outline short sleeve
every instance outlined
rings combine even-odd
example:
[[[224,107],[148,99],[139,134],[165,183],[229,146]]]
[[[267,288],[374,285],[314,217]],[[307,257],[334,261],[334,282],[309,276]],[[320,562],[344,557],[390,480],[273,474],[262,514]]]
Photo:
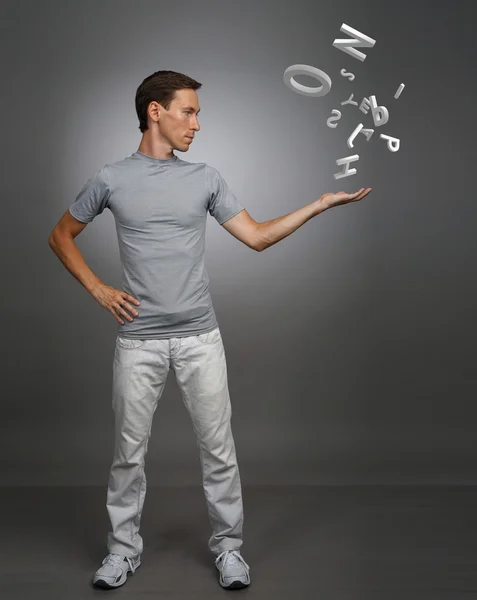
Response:
[[[108,203],[110,195],[110,189],[105,167],[95,173],[84,185],[77,196],[75,201],[69,208],[70,213],[78,220],[85,223],[89,223],[98,215],[102,213],[104,209],[108,207]]]
[[[206,176],[209,193],[209,200],[208,211],[217,221],[221,225],[244,209],[228,186],[226,182],[221,175],[218,170],[211,166],[206,165]]]

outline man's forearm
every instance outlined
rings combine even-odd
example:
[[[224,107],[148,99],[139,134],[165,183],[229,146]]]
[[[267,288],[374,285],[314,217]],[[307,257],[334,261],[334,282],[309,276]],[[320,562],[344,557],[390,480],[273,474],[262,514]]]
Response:
[[[286,237],[292,233],[313,217],[327,209],[317,200],[289,214],[264,222],[258,224],[258,240],[257,247],[258,251],[262,251]]]
[[[49,240],[49,245],[68,271],[83,285],[88,292],[92,295],[95,288],[102,283],[101,279],[95,275],[85,262],[83,257],[80,251],[76,245],[72,236],[64,235]]]

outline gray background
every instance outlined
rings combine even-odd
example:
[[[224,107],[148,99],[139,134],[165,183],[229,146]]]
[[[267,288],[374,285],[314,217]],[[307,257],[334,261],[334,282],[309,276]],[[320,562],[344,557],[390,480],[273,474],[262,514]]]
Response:
[[[404,2],[223,2],[24,2],[2,2],[0,39],[2,67],[1,122],[2,215],[1,256],[4,283],[2,296],[1,485],[106,485],[112,454],[111,370],[117,323],[66,270],[48,246],[48,234],[94,170],[136,151],[141,138],[134,106],[135,91],[144,78],[160,68],[183,72],[200,81],[201,129],[188,153],[176,152],[182,159],[216,166],[249,213],[258,221],[273,219],[308,204],[325,192],[373,187],[372,193],[362,202],[334,208],[312,219],[289,237],[261,253],[251,251],[208,217],[206,265],[211,281],[211,291],[226,350],[238,458],[243,484],[366,483],[475,483],[477,446],[475,438],[476,399],[475,336],[476,201],[470,175],[475,167],[475,51],[471,2],[408,1]],[[200,484],[200,462],[190,421],[172,372],[154,418],[146,465],[149,485]],[[88,265],[104,282],[119,288],[121,272],[113,216],[106,210],[75,239]],[[345,141],[360,121],[371,128],[373,120],[353,106],[338,106],[353,93],[356,102],[373,93],[390,112],[389,121],[367,142],[362,134],[355,140],[358,174],[335,182],[336,160],[351,153]],[[297,62],[324,69],[334,84],[325,98],[305,98],[283,84],[283,71]],[[362,63],[332,46],[343,22],[377,40]],[[398,153],[388,151],[380,132],[402,139]],[[334,107],[344,115],[335,130],[325,125]],[[339,75],[343,67],[357,75],[353,83]],[[392,98],[401,81],[407,85],[398,101]],[[298,77],[300,84],[317,85],[313,79]]]

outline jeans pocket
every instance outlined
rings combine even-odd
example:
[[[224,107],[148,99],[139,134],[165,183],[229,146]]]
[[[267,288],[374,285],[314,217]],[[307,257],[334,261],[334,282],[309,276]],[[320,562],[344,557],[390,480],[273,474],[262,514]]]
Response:
[[[209,332],[199,334],[195,336],[198,341],[202,344],[211,344],[218,341],[221,337],[221,335],[219,327],[216,327],[216,328]]]
[[[117,346],[118,346],[124,349],[137,349],[141,347],[147,341],[145,340],[135,339],[131,339],[119,336],[117,336],[116,341]]]

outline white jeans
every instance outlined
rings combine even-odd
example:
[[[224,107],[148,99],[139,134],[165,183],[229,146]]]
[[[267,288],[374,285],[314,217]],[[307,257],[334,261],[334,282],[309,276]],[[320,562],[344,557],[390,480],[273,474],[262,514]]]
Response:
[[[186,408],[191,418],[200,454],[203,486],[212,533],[208,543],[209,549],[216,555],[225,550],[241,548],[242,542],[243,512],[241,484],[231,426],[232,413],[228,387],[226,359],[220,329],[216,328],[210,332],[193,336],[163,339],[133,340],[117,336],[113,366],[113,392],[112,405],[115,416],[115,431],[114,454],[108,483],[107,506],[112,529],[107,538],[108,551],[134,558],[143,552],[143,540],[139,533],[140,522],[146,491],[145,461],[153,416],[165,385],[169,369],[173,369]]]

